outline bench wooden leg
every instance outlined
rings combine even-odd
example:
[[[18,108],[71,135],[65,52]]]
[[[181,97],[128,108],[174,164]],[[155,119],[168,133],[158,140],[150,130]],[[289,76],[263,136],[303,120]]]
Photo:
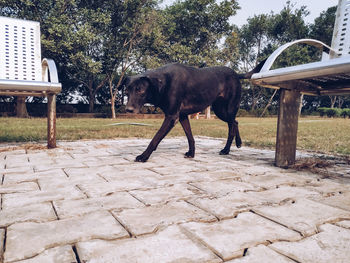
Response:
[[[48,95],[48,113],[47,111],[48,117],[48,129],[47,136],[48,144],[48,148],[55,148],[56,146],[56,95]]]
[[[287,168],[289,165],[293,165],[295,163],[296,155],[297,131],[298,129],[298,123],[300,100],[300,91],[281,89],[279,109],[278,117],[277,134],[276,142],[275,165],[279,167]]]

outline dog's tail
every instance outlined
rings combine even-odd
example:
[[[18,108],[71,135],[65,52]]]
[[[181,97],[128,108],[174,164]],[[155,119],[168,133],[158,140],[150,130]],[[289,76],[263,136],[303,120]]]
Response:
[[[267,59],[265,59],[259,63],[253,70],[247,73],[243,74],[238,74],[240,80],[241,79],[249,79],[253,76],[252,75],[259,72],[265,63]]]

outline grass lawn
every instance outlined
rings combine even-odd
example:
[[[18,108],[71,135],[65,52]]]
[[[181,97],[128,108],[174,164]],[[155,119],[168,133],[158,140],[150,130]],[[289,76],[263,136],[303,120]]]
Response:
[[[143,138],[152,138],[162,123],[162,119],[92,119],[82,118],[78,119],[74,118],[59,118],[57,121],[57,140],[64,140],[95,139],[120,138],[136,137]],[[310,150],[327,153],[335,153],[345,155],[350,155],[350,120],[338,118],[333,119],[313,117],[299,119],[298,140],[297,149]],[[43,118],[24,119],[12,118],[0,118],[0,142],[21,142],[46,141],[46,126],[47,120]],[[274,148],[277,125],[277,118],[260,118],[244,117],[238,118],[241,136],[244,145],[256,147]],[[191,120],[192,131],[194,135],[198,135],[223,138],[227,138],[227,124],[219,120]],[[178,123],[168,136],[185,136],[180,124]],[[135,126],[124,123],[137,123],[147,124],[151,126]],[[118,123],[123,123],[122,125],[114,125]]]

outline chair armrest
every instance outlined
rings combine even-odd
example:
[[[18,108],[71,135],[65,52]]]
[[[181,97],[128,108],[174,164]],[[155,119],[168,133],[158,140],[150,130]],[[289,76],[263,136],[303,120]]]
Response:
[[[53,83],[59,83],[57,69],[54,61],[51,59],[44,58],[42,61],[42,80],[46,82],[50,82],[49,81]],[[51,78],[48,78],[49,77]]]
[[[268,58],[265,63],[260,72],[264,72],[269,71],[275,61],[280,54],[285,50],[293,45],[302,43],[303,44],[308,44],[312,46],[314,46],[320,49],[324,52],[325,50],[329,52],[329,51],[333,50],[332,48],[320,41],[312,39],[300,39],[285,44],[281,46],[272,53]]]

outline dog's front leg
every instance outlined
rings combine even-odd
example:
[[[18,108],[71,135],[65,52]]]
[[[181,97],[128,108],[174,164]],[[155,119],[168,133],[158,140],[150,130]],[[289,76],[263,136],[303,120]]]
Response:
[[[146,162],[149,158],[152,153],[157,147],[160,142],[169,132],[174,126],[178,117],[176,116],[166,116],[161,127],[156,134],[145,151],[140,155],[136,157],[136,162]]]
[[[185,157],[188,158],[193,158],[195,154],[195,142],[192,134],[189,120],[187,115],[182,115],[184,116],[180,116],[180,122],[184,130],[188,141],[189,147],[189,151],[185,153]]]

